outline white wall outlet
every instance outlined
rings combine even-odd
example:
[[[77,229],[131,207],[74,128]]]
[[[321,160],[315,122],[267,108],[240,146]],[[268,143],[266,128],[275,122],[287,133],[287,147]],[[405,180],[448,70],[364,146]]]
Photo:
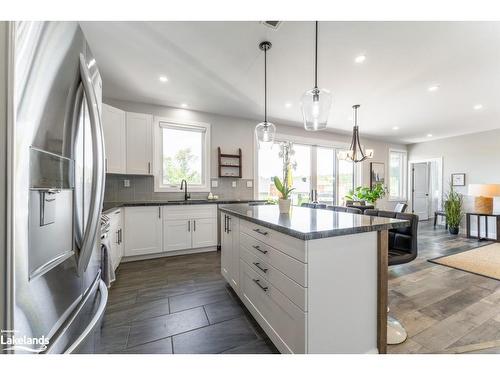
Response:
[[[235,188],[236,188],[237,184],[236,181],[232,181],[232,187]]]
[[[211,187],[218,187],[218,180],[212,180],[211,183]]]
[[[130,180],[128,179],[124,179],[123,181],[124,183],[124,187],[130,187]]]
[[[248,188],[252,188],[253,186],[253,181],[250,180],[246,182],[247,189]]]

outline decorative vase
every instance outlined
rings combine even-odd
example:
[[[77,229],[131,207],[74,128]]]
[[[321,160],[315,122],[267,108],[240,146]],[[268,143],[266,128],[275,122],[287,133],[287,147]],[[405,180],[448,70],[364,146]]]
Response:
[[[289,199],[279,199],[278,203],[279,205],[279,211],[281,214],[285,213],[289,213],[291,205],[291,200]]]
[[[457,235],[459,232],[459,227],[449,227],[449,233],[453,235]]]

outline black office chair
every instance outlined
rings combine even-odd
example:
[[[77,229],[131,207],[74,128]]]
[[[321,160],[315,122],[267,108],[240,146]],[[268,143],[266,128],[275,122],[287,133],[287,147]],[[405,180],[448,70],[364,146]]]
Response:
[[[394,209],[394,212],[403,213],[406,211],[407,205],[406,203],[397,203]]]
[[[347,212],[347,207],[341,206],[331,205],[333,206],[328,206],[326,207],[329,211],[330,210],[337,212]]]
[[[301,207],[305,207],[319,209],[323,209],[327,207],[327,205],[326,204],[314,203],[303,203],[302,202]]]
[[[355,214],[362,214],[362,210],[352,207],[337,206],[333,205],[335,206],[327,206],[326,208],[333,211],[338,212],[345,212]]]
[[[415,259],[418,253],[417,239],[418,227],[418,216],[413,214],[378,210],[370,209],[364,211],[364,215],[384,217],[410,221],[410,227],[389,229],[388,260],[388,265],[391,266],[407,263]],[[388,315],[387,334],[387,344],[399,344],[405,341],[407,337],[406,331],[399,321]]]

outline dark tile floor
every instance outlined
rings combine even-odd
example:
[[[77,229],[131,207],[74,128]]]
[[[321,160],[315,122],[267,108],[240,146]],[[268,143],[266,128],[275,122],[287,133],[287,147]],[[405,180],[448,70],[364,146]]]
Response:
[[[101,332],[100,353],[192,353],[277,353],[277,350],[220,275],[220,253],[207,253],[165,258],[121,264],[117,273],[117,280],[110,289],[108,305]]]
[[[100,353],[277,353],[276,349],[220,275],[220,252],[208,253],[165,258],[121,264],[118,270],[117,279],[110,290],[109,302],[102,327]],[[500,282],[428,262],[429,259],[484,245],[462,236],[451,236],[440,226],[434,228],[431,223],[421,222],[419,226],[419,257],[410,263],[390,268],[389,295],[391,313],[404,323],[410,338],[401,345],[389,346],[388,353],[416,353],[437,352],[480,353],[500,352]]]

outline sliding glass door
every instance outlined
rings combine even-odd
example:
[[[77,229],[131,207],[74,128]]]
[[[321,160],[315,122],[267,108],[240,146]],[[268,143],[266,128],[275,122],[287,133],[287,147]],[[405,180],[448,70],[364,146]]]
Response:
[[[292,172],[292,178],[294,190],[292,194],[292,204],[297,205],[315,200],[319,203],[330,205],[338,205],[343,204],[345,195],[353,188],[355,179],[355,167],[352,162],[338,160],[337,156],[339,148],[294,143],[293,148],[295,152],[293,159],[297,166]],[[274,176],[282,177],[282,161],[279,155],[279,146],[275,145],[271,150],[258,150],[258,198],[276,200],[280,197],[274,185],[273,180]]]

